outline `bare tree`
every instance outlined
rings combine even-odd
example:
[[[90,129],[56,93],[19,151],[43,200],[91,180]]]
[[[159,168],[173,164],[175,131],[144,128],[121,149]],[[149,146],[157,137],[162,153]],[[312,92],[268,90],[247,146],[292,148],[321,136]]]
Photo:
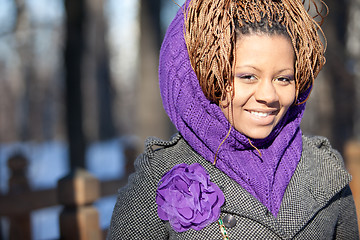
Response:
[[[354,136],[354,105],[348,103],[355,103],[356,96],[355,89],[355,77],[349,70],[347,65],[349,62],[349,57],[346,50],[346,32],[348,21],[349,1],[328,1],[329,8],[331,9],[329,16],[327,27],[325,30],[328,37],[329,48],[327,53],[328,65],[326,71],[329,78],[329,83],[331,86],[331,92],[333,100],[334,108],[332,116],[332,141],[335,147],[341,151],[346,141]]]
[[[83,121],[82,90],[82,85],[81,85],[83,76],[82,72],[84,49],[85,43],[84,26],[86,9],[85,0],[79,0],[75,1],[71,0],[65,0],[66,18],[66,35],[64,55],[65,75],[66,111],[67,135],[68,136],[70,164],[72,169],[78,167],[85,167],[85,150],[86,144],[83,131]]]
[[[348,102],[349,105],[352,106],[354,117],[354,136],[359,142],[360,138],[360,78],[360,27],[359,23],[360,9],[360,0],[349,1],[349,13],[347,29],[346,36],[347,36],[347,40],[346,44],[347,48],[347,53],[349,54],[350,58],[348,62],[348,67],[355,77],[355,88],[356,98],[354,102]]]
[[[34,80],[34,67],[31,60],[32,56],[32,34],[28,30],[30,25],[26,6],[24,0],[14,0],[16,7],[16,13],[17,15],[13,30],[15,35],[17,51],[20,61],[20,67],[21,79],[23,83],[23,87],[20,89],[18,89],[20,98],[18,104],[17,121],[18,125],[17,128],[18,132],[19,140],[25,141],[31,139],[30,132],[30,113],[32,105],[32,100],[35,99],[31,97],[32,93],[30,88],[34,87],[32,83]],[[32,129],[36,128],[37,126],[33,124]]]
[[[107,29],[107,23],[104,16],[104,0],[86,0],[86,10],[87,14],[85,26],[86,41],[85,46],[83,71],[84,75],[84,83],[83,87],[84,95],[84,102],[87,103],[84,107],[85,120],[85,126],[86,134],[89,139],[99,139],[103,140],[111,138],[117,135],[114,125],[112,110],[114,93],[111,84],[111,79],[109,65],[109,61],[108,46],[106,41]]]
[[[349,57],[346,47],[347,37],[346,31],[348,22],[349,1],[327,1],[330,10],[329,14],[325,20],[323,27],[328,42],[326,54],[327,61],[323,70],[316,80],[313,93],[307,107],[307,111],[303,123],[305,132],[318,135],[322,135],[328,137],[335,148],[342,152],[344,143],[350,138],[354,137],[354,104],[356,98],[355,87],[355,77],[348,67]]]
[[[155,135],[164,138],[168,138],[170,127],[169,121],[163,109],[158,84],[158,63],[159,51],[161,43],[160,9],[161,5],[161,1],[159,0],[150,1],[146,0],[141,0],[140,11],[140,71],[139,80],[137,84],[137,91],[136,100],[137,115],[136,119],[137,123],[137,135],[143,140],[150,135]]]
[[[83,0],[77,1],[65,0],[66,14],[66,43],[64,59],[66,75],[66,90],[67,96],[66,100],[67,114],[67,130],[70,149],[70,157],[76,166],[85,167],[84,152],[86,147],[87,141],[102,139],[107,139],[113,137],[117,134],[114,126],[112,112],[112,95],[109,66],[109,59],[106,41],[106,24],[104,16],[104,0]]]

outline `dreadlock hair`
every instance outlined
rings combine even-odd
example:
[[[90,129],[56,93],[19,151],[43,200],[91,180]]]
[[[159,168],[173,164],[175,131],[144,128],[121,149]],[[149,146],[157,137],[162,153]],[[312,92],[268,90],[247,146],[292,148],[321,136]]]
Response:
[[[296,98],[301,93],[309,89],[312,85],[314,80],[325,63],[324,53],[326,48],[326,39],[320,26],[328,12],[326,4],[321,0],[220,0],[216,1],[210,0],[191,0],[184,12],[185,18],[185,39],[191,64],[197,76],[203,92],[209,100],[217,104],[226,95],[226,86],[232,85],[235,61],[235,49],[236,39],[242,35],[257,33],[278,34],[289,37],[292,43],[296,55],[295,68]],[[315,13],[313,17],[309,16],[311,12]],[[324,43],[320,40],[322,35]]]

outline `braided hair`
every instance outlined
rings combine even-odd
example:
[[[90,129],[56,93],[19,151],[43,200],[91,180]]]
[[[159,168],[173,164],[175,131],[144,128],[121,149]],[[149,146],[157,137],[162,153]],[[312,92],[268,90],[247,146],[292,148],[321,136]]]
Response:
[[[235,49],[236,39],[242,35],[257,33],[276,34],[287,36],[291,40],[296,57],[295,64],[295,79],[297,96],[310,88],[325,62],[326,39],[320,26],[328,12],[326,4],[321,0],[217,0],[191,0],[184,11],[185,19],[185,39],[191,64],[199,80],[200,85],[206,97],[212,102],[217,104],[226,95],[226,85],[232,85],[235,61]]]

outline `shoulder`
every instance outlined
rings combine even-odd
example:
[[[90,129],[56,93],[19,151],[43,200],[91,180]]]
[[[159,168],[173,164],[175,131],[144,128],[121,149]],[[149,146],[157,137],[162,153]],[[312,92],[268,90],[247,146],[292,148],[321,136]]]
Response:
[[[321,190],[323,196],[333,197],[336,193],[340,193],[349,183],[351,179],[351,175],[346,170],[342,156],[337,150],[333,149],[328,139],[318,136],[303,136],[303,148],[301,160],[298,166],[299,170],[307,180],[310,185],[314,188],[312,192]]]
[[[148,156],[149,158],[153,158],[162,153],[170,151],[175,151],[177,150],[182,151],[178,148],[181,148],[182,142],[184,142],[184,140],[180,134],[176,133],[168,140],[163,140],[159,138],[155,137],[150,137],[146,139],[145,144],[145,150],[144,154]]]
[[[135,163],[135,167],[139,167],[139,165],[145,165],[150,168],[153,176],[157,180],[159,180],[163,174],[167,172],[176,165],[181,163],[185,163],[190,165],[196,162],[204,162],[205,160],[192,149],[179,133],[177,133],[168,140],[164,140],[154,137],[149,137],[145,142],[145,149],[143,158],[139,158],[137,162]]]
[[[304,135],[302,136],[303,142],[303,155],[305,155],[305,157],[310,157],[316,160],[323,162],[325,161],[326,164],[330,163],[333,164],[339,168],[343,169],[345,168],[344,163],[344,161],[341,155],[336,149],[332,148],[330,141],[325,137],[319,136],[310,136]]]
[[[313,175],[309,177],[316,180],[309,184],[313,190],[312,192],[316,199],[326,199],[328,203],[337,199],[332,196],[338,193],[338,207],[336,211],[338,214],[336,230],[336,239],[358,239],[359,234],[357,224],[356,211],[349,183],[351,179],[351,175],[346,170],[342,156],[337,150],[333,149],[328,139],[324,137],[314,136],[303,136],[303,153],[307,156],[311,156],[310,161],[306,161],[310,164],[314,164],[307,169]],[[323,190],[315,194],[315,188]],[[328,204],[328,209],[330,209],[331,204]]]
[[[318,149],[322,151],[329,152],[337,151],[332,148],[330,141],[325,137],[321,136],[319,136],[303,135],[302,138],[304,146],[305,147],[315,149],[313,150]]]
[[[147,139],[145,145],[145,151],[135,160],[135,172],[130,175],[128,179],[128,183],[118,191],[118,195],[116,204],[114,208],[112,218],[108,235],[108,239],[119,239],[125,236],[131,236],[135,239],[148,239],[149,235],[153,239],[168,239],[168,233],[165,225],[158,216],[157,212],[156,195],[156,191],[159,182],[163,174],[167,172],[176,161],[174,156],[184,154],[180,152],[185,149],[186,144],[181,148],[182,139],[180,135],[176,135],[168,141],[161,140],[153,137]],[[126,218],[126,224],[123,223]]]

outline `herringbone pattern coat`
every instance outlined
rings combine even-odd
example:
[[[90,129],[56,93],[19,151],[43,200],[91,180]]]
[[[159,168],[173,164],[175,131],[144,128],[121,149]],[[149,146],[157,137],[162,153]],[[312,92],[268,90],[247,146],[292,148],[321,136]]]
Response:
[[[152,138],[147,141],[145,153],[139,156],[135,163],[136,172],[130,176],[127,186],[119,190],[118,199],[115,206],[107,239],[186,239],[190,240],[223,239],[216,221],[200,231],[190,230],[182,233],[178,233],[172,230],[170,224],[159,219],[157,215],[157,206],[155,202],[155,193],[157,185],[163,174],[170,170],[175,165],[181,163],[193,164],[198,161],[208,172],[212,182],[216,183],[223,191],[225,198],[225,203],[221,209],[221,217],[231,215],[235,217],[237,223],[234,227],[226,229],[231,239],[359,239],[354,203],[349,186],[350,176],[344,168],[341,156],[333,149],[325,138],[317,137],[303,137],[303,151],[301,160],[286,190],[277,219],[270,213],[267,208],[246,191],[238,184],[192,150],[180,135],[176,135],[171,141],[163,141]]]

